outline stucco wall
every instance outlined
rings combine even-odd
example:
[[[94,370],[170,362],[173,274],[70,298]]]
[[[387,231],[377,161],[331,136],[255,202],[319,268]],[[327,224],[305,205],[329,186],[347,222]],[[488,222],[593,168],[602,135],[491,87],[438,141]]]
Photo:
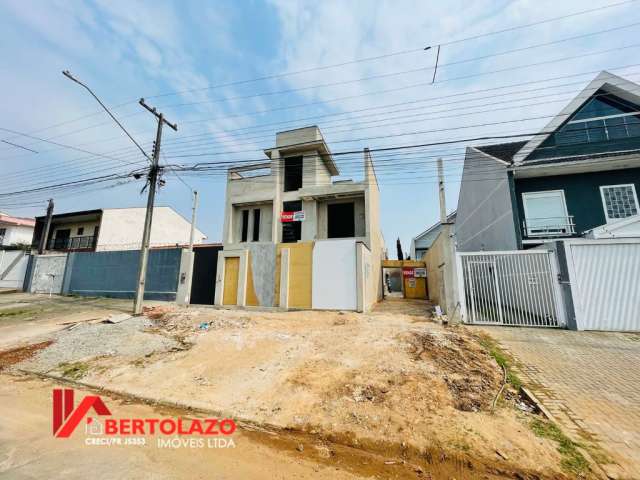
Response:
[[[508,173],[504,164],[472,149],[468,148],[466,152],[457,211],[456,228],[456,246],[459,251],[502,250],[515,250],[518,246],[514,222]]]
[[[96,251],[139,249],[141,242],[146,210],[145,208],[126,208],[122,209],[105,209],[103,212],[98,241]],[[169,207],[155,207],[153,217],[150,241],[151,246],[158,245],[188,244],[190,237],[190,222]],[[195,243],[201,243],[207,237],[196,228]]]
[[[57,254],[55,255],[38,255],[33,258],[32,274],[29,291],[31,293],[50,293],[59,294],[62,288],[67,259],[67,254]]]
[[[356,310],[357,306],[356,277],[356,242],[352,239],[328,240],[316,241],[313,251],[312,286],[312,308],[317,309]]]
[[[21,250],[0,250],[0,288],[11,288],[22,289],[29,258],[25,251]]]
[[[3,238],[0,242],[0,245],[7,246],[18,244],[25,244],[30,245],[32,241],[34,227],[22,226],[18,226],[4,225],[0,224],[0,228],[5,228],[6,230],[5,234]]]

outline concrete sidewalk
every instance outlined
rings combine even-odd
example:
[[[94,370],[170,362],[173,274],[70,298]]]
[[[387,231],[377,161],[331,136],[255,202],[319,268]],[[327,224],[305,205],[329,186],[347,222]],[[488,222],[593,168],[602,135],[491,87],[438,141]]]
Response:
[[[602,465],[609,474],[623,478],[640,478],[640,335],[604,332],[580,332],[563,330],[504,327],[481,327],[484,331],[494,338],[520,362],[520,369],[523,379],[554,416],[557,421],[577,439],[595,439],[617,465]]]

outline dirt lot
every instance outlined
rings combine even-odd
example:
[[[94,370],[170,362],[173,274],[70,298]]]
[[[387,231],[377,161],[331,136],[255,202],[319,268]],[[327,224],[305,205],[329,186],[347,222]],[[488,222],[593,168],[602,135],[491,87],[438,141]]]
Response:
[[[316,462],[329,460],[340,469],[371,478],[573,478],[576,470],[554,436],[541,434],[541,421],[519,397],[509,385],[492,413],[492,405],[503,383],[503,371],[487,344],[464,327],[444,327],[425,317],[425,303],[385,303],[369,315],[344,312],[266,312],[196,308],[159,307],[147,313],[148,318],[129,318],[117,323],[101,323],[103,319],[79,322],[56,332],[30,338],[28,343],[53,342],[33,350],[31,357],[5,361],[5,372],[16,374],[23,372],[40,373],[115,392],[137,401],[146,399],[183,408],[193,408],[233,417],[249,429],[258,426],[274,434],[257,440],[275,449]],[[581,475],[590,476],[588,468],[580,469]],[[364,454],[374,456],[373,460],[361,459]]]

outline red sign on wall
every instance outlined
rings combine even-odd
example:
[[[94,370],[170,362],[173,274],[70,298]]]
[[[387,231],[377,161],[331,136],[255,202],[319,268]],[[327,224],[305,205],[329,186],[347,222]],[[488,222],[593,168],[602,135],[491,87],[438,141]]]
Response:
[[[305,217],[304,212],[305,211],[294,211],[296,212],[288,211],[282,211],[281,214],[280,220],[284,223],[289,222],[298,222],[303,221]]]
[[[414,278],[415,276],[415,271],[413,267],[403,267],[402,272],[403,270],[403,276],[405,277]]]

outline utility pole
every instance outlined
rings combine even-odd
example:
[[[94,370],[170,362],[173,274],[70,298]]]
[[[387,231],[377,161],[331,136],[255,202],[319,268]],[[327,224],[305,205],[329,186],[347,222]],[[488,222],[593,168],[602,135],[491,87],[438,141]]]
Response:
[[[49,199],[46,216],[45,226],[40,239],[38,249],[38,254],[43,254],[44,250],[46,249],[46,245],[51,223],[54,208],[54,204],[53,199]]]
[[[198,192],[194,190],[193,193],[193,201],[192,212],[191,225],[189,246],[190,256],[190,260],[188,265],[187,280],[187,286],[186,290],[187,292],[185,300],[186,304],[190,304],[190,295],[192,283],[193,268],[194,260],[194,250],[193,250],[197,212],[198,204]]]
[[[144,227],[141,248],[137,287],[134,302],[134,314],[138,315],[142,313],[142,307],[145,288],[146,273],[148,260],[149,246],[155,197],[156,187],[158,180],[162,130],[164,123],[177,132],[177,125],[169,122],[165,119],[162,113],[157,112],[156,108],[148,106],[142,97],[139,102],[142,106],[154,115],[158,120],[156,139],[153,152],[152,161],[148,176],[148,195]]]
[[[442,158],[438,158],[437,162],[438,176],[439,195],[440,215],[440,223],[444,225],[447,221],[446,207],[445,190],[444,177],[443,166],[443,162]]]

